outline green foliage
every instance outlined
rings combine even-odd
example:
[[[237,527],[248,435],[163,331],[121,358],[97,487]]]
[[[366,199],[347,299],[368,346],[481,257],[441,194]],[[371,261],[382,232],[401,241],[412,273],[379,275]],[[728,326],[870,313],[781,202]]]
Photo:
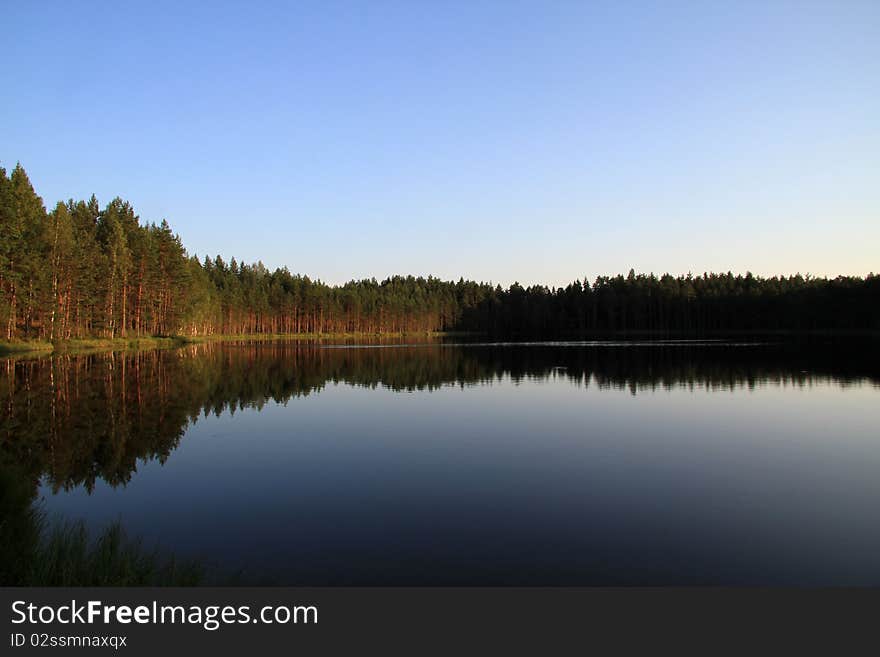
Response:
[[[22,167],[18,164],[9,176],[0,167],[0,324],[7,339],[62,341],[87,338],[141,338],[147,336],[249,334],[390,334],[467,331],[503,336],[550,336],[597,332],[699,333],[733,331],[880,330],[880,276],[824,278],[797,275],[766,278],[728,273],[678,276],[635,273],[575,282],[563,288],[512,285],[508,288],[470,281],[444,281],[431,277],[395,276],[379,282],[370,278],[334,287],[282,268],[270,272],[261,262],[246,264],[231,260],[190,257],[167,223],[143,225],[131,205],[118,197],[101,210],[96,199],[59,203],[48,215]]]
[[[495,335],[514,336],[572,335],[586,333],[614,333],[689,334],[792,331],[880,330],[880,276],[823,278],[797,275],[763,278],[752,275],[710,274],[681,276],[637,274],[631,269],[628,276],[598,277],[592,285],[576,281],[565,288],[552,289],[542,286],[523,288],[515,283],[507,291],[498,290],[473,311],[466,311],[461,327]]]

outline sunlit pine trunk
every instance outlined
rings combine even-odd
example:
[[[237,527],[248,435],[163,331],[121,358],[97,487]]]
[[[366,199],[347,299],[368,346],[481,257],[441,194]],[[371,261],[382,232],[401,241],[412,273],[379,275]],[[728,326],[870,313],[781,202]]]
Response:
[[[120,336],[125,338],[126,330],[126,306],[128,289],[127,282],[127,277],[124,277],[122,287],[121,310],[121,319]]]
[[[16,288],[14,282],[11,286],[10,313],[7,325],[7,340],[12,340],[14,333],[17,301]]]

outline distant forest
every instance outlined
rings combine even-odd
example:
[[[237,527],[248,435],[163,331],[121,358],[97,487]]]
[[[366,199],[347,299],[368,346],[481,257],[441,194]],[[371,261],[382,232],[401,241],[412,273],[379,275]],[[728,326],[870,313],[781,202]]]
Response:
[[[410,276],[354,281],[335,287],[282,268],[270,271],[262,265],[190,256],[168,224],[142,223],[130,204],[117,197],[102,209],[96,199],[59,202],[49,213],[19,164],[9,174],[0,167],[0,335],[6,339],[68,340],[73,338],[268,333],[326,334],[331,333],[398,333],[468,331],[497,336],[545,337],[610,332],[700,333],[733,331],[880,330],[880,276],[823,278],[797,275],[767,278],[730,273],[675,276],[636,273],[579,281],[557,288],[513,284],[507,288],[461,279],[457,282]]]

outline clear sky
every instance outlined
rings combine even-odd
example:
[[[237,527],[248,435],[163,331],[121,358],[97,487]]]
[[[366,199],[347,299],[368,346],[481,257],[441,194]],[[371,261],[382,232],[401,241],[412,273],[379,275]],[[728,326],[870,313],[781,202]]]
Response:
[[[9,168],[20,160],[49,208],[58,200],[96,194],[103,205],[117,194],[132,202],[144,221],[167,219],[191,252],[262,262],[333,282],[403,273],[555,284],[630,270],[679,273],[720,270],[831,275],[880,271],[880,1],[536,2],[323,0],[314,3],[4,2],[0,116],[0,164]]]

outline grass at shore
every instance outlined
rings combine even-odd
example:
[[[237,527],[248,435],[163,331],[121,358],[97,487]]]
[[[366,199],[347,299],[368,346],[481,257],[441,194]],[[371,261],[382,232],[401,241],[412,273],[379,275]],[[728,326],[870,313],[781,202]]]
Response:
[[[59,353],[97,351],[110,351],[166,348],[180,346],[189,342],[186,338],[174,337],[142,337],[140,338],[98,338],[76,339],[54,342],[31,340],[0,341],[0,356],[35,355],[50,353]]]
[[[179,347],[189,344],[220,342],[299,340],[319,341],[360,340],[366,344],[379,340],[410,338],[420,338],[461,337],[479,335],[467,332],[396,332],[379,334],[371,333],[227,334],[187,336],[116,338],[82,338],[55,342],[28,340],[0,341],[0,357],[32,357],[53,353],[70,353],[147,350]],[[555,340],[649,339],[716,339],[749,337],[764,338],[880,337],[880,330],[802,330],[718,331],[691,332],[633,331],[613,332],[603,331],[558,335]],[[527,339],[527,336],[510,336],[507,340]]]
[[[57,523],[48,531],[44,532],[31,564],[24,576],[25,584],[31,586],[194,586],[204,582],[204,569],[198,562],[180,560],[171,555],[162,555],[158,549],[145,549],[139,540],[129,538],[118,523],[112,524],[91,541],[83,522],[71,523]]]
[[[254,334],[230,334],[199,336],[179,338],[187,342],[194,343],[224,341],[266,341],[289,340],[347,340],[351,339],[370,340],[416,337],[446,337],[456,335],[464,335],[464,333],[434,332],[417,332],[369,333],[362,332],[358,333],[313,333],[279,334],[260,333]]]
[[[443,333],[421,333],[352,333],[250,334],[234,334],[191,336],[148,337],[126,338],[85,338],[53,342],[32,340],[0,341],[0,356],[35,355],[51,353],[74,353],[96,351],[112,351],[141,350],[179,347],[188,344],[195,344],[209,342],[301,340],[331,340],[354,339],[368,340],[410,337],[440,337],[453,334]]]
[[[153,586],[168,585],[187,586],[206,583],[207,568],[201,560],[182,559],[157,547],[146,548],[141,540],[128,536],[118,521],[96,532],[90,533],[82,521],[69,522],[58,516],[49,516],[41,504],[34,501],[33,483],[18,466],[0,463],[0,586]]]
[[[51,342],[39,341],[23,341],[0,341],[0,356],[22,354],[30,353],[51,352],[54,350],[54,346]]]

